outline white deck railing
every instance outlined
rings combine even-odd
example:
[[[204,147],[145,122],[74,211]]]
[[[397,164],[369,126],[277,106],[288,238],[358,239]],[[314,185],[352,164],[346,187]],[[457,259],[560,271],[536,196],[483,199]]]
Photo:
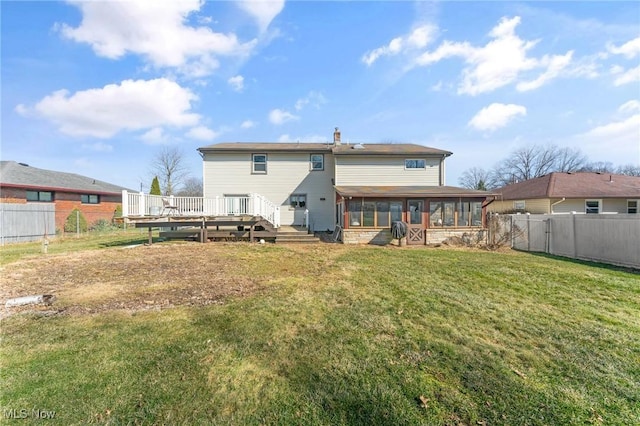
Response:
[[[280,227],[280,208],[260,194],[251,194],[246,197],[237,196],[208,198],[196,197],[161,196],[130,192],[122,190],[122,214],[124,218],[143,217],[155,217],[172,216],[187,217],[216,216],[241,216],[245,215],[260,216],[275,226]]]

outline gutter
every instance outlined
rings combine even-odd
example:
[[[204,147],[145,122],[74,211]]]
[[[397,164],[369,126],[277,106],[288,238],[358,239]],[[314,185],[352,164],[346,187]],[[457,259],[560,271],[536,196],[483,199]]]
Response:
[[[562,199],[558,201],[551,204],[550,209],[551,210],[550,213],[553,214],[554,212],[553,210],[554,206],[555,206],[565,201],[566,199],[564,196]]]

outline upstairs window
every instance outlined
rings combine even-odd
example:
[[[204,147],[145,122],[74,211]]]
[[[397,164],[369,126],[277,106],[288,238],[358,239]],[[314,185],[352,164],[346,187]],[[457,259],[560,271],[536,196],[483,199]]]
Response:
[[[252,154],[252,173],[257,174],[267,174],[267,154]]]
[[[585,213],[590,214],[596,214],[600,213],[601,207],[601,200],[585,200]]]
[[[54,198],[53,196],[53,192],[49,191],[31,191],[27,190],[26,193],[26,197],[27,201],[44,202],[52,202]]]
[[[324,155],[322,154],[311,154],[310,157],[310,166],[312,171],[320,171],[324,170]]]
[[[627,213],[630,214],[637,214],[638,212],[638,208],[639,200],[627,200]]]
[[[423,159],[405,159],[405,169],[410,170],[422,170],[426,169],[426,161]]]
[[[86,204],[99,204],[99,195],[87,194],[82,194],[81,197],[81,203]]]

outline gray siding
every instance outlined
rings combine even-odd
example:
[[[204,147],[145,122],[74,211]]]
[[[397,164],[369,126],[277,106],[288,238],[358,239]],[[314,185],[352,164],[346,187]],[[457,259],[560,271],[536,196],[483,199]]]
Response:
[[[267,174],[252,174],[252,152],[220,152],[215,154],[207,153],[204,158],[203,165],[204,197],[214,197],[229,194],[259,193],[281,208],[281,223],[285,225],[302,224],[303,209],[294,209],[289,207],[289,195],[294,194],[306,194],[311,226],[314,230],[334,229],[335,222],[334,213],[335,198],[332,180],[334,173],[334,163],[332,154],[324,153],[324,171],[310,171],[310,153],[291,153],[273,152],[267,153]]]
[[[346,186],[353,185],[408,186],[441,186],[440,176],[441,158],[413,156],[398,157],[355,155],[353,156],[336,156],[336,185]],[[405,170],[404,159],[426,159],[426,169]]]

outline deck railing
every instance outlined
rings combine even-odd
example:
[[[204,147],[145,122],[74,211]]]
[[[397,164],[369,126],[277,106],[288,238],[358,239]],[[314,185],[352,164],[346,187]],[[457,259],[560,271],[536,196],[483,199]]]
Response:
[[[176,216],[183,217],[220,216],[242,216],[247,215],[260,216],[276,227],[280,227],[280,208],[260,194],[249,194],[249,196],[216,196],[215,198],[195,197],[165,196],[150,195],[143,193],[136,193],[123,190],[122,195],[123,218]]]

